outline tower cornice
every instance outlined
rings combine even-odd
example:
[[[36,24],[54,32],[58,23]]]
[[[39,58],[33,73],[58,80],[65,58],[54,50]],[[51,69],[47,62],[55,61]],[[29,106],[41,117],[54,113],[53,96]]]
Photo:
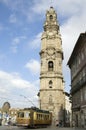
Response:
[[[63,89],[40,89],[40,91],[59,91],[64,92]]]

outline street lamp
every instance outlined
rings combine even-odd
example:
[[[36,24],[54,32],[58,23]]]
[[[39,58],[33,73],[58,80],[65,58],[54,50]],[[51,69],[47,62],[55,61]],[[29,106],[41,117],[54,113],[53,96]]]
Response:
[[[33,102],[25,96],[23,95],[19,95],[25,98],[34,106],[35,106]]]

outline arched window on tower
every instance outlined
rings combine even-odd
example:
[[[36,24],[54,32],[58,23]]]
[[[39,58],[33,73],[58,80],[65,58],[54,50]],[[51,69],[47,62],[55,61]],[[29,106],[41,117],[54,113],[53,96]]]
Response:
[[[49,16],[50,20],[53,20],[53,15],[51,15]]]
[[[52,85],[53,83],[51,79],[49,82],[49,88],[52,88]]]
[[[48,69],[49,71],[53,71],[54,66],[52,61],[49,61],[48,64]]]

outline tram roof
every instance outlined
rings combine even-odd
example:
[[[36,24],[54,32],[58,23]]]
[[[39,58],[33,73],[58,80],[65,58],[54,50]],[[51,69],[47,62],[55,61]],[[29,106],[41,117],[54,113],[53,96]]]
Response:
[[[33,110],[37,112],[49,113],[49,111],[40,109],[36,107],[32,107],[30,108],[24,108],[24,110]]]

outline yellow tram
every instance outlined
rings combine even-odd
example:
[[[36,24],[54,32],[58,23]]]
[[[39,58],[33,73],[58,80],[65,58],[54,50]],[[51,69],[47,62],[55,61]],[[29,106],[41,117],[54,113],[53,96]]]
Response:
[[[21,126],[32,127],[36,127],[41,126],[42,127],[46,126],[51,125],[52,121],[52,116],[51,112],[43,110],[38,109],[38,108],[33,107],[31,108],[27,108],[21,109],[18,111],[17,118],[17,126]]]

